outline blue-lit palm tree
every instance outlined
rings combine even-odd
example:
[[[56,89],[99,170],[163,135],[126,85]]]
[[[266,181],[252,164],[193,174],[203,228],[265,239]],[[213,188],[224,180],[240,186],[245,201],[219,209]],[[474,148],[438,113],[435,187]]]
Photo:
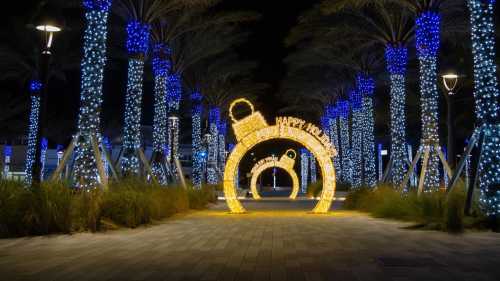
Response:
[[[27,135],[27,146],[25,167],[26,177],[26,184],[31,185],[33,169],[35,163],[36,143],[42,141],[37,139],[38,124],[40,105],[40,92],[44,85],[39,81],[40,61],[39,38],[34,29],[32,32],[26,31],[25,23],[17,20],[13,20],[9,22],[9,29],[2,34],[9,38],[0,38],[2,42],[0,45],[0,69],[2,69],[2,73],[0,73],[0,81],[15,81],[18,86],[29,93],[30,102]],[[55,55],[49,68],[48,79],[62,82],[66,82],[66,71],[76,68],[77,61],[76,54],[71,52],[72,48],[68,43],[68,37],[59,38],[58,43],[53,53],[65,55]],[[6,99],[8,102],[1,106],[2,116],[0,123],[5,125],[0,128],[5,136],[11,133],[18,135],[22,125],[17,123],[25,123],[18,121],[25,119],[19,117],[24,115],[26,111],[26,104],[23,100],[23,95],[17,95]],[[23,126],[22,130],[26,130]]]
[[[413,31],[413,21],[410,13],[399,6],[385,2],[391,1],[361,1],[323,1],[321,5],[309,12],[303,17],[299,26],[294,29],[288,39],[289,44],[299,42],[307,38],[321,38],[323,42],[318,44],[327,46],[332,49],[344,49],[348,46],[360,46],[360,49],[370,50],[370,54],[380,46],[386,50],[386,57],[387,69],[391,77],[391,156],[393,160],[392,179],[393,183],[400,184],[407,169],[406,139],[405,100],[406,96],[405,91],[407,52],[407,44],[412,39]],[[374,151],[373,142],[370,138],[363,153],[368,156],[363,165],[367,175],[366,184],[371,186],[375,185]],[[364,104],[366,134],[371,136],[373,131],[371,124],[373,124],[372,103],[371,95],[373,91],[365,91]],[[327,59],[322,58],[323,63],[334,63],[330,60],[338,60],[346,56],[343,52]],[[354,64],[346,63],[357,67],[358,77],[367,75],[365,70],[359,68],[360,64],[354,58]],[[335,40],[335,38],[347,38],[344,40]],[[368,77],[362,81],[371,81]],[[366,4],[371,6],[365,9]],[[327,53],[333,53],[329,49]]]
[[[325,1],[322,8],[326,15],[348,13],[348,24],[329,30],[330,37],[349,33],[363,44],[369,46],[380,46],[385,49],[386,69],[390,76],[390,93],[391,101],[390,105],[391,119],[391,155],[392,163],[391,180],[394,185],[399,186],[402,182],[407,169],[406,128],[405,110],[406,106],[406,68],[408,60],[408,45],[414,37],[414,30],[413,19],[409,11],[391,3],[383,3],[391,1],[372,1],[368,8],[364,7],[363,1],[353,1],[349,3],[343,3],[332,1]],[[370,107],[369,100],[367,100],[366,106]],[[373,166],[373,163],[368,163],[368,166]],[[370,180],[370,185],[374,183]]]
[[[199,33],[203,35],[195,40],[192,40],[195,48],[190,48],[188,54],[197,56],[198,62],[188,67],[184,73],[185,81],[187,87],[191,93],[192,117],[193,173],[193,185],[200,188],[204,178],[202,166],[206,154],[202,149],[202,128],[203,101],[202,84],[206,82],[207,77],[211,73],[220,71],[222,69],[227,69],[227,60],[232,58],[230,50],[235,46],[244,42],[247,35],[241,32],[235,27],[224,26],[222,23],[238,22],[255,18],[255,15],[239,13],[235,14],[222,15],[217,21],[211,21],[213,26],[200,30]],[[218,135],[218,140],[217,144],[225,143],[225,134],[221,134],[225,130],[223,122],[217,122],[216,128]],[[226,145],[218,145],[219,147],[217,155],[219,160],[226,159],[220,156],[226,152],[222,150]],[[225,161],[219,161],[219,170],[223,166]],[[218,115],[215,111],[212,116]],[[204,55],[199,55],[201,50]]]
[[[471,14],[470,18],[471,22],[472,48],[474,60],[474,81],[475,87],[474,94],[476,102],[476,115],[480,132],[475,132],[482,136],[482,154],[479,166],[481,195],[480,200],[487,213],[495,219],[500,213],[500,118],[499,93],[497,77],[497,68],[495,62],[495,33],[494,12],[495,0],[468,0],[467,3]]]
[[[117,0],[114,11],[119,15],[123,17],[127,23],[126,31],[127,31],[126,47],[129,57],[127,91],[125,103],[125,109],[123,139],[123,152],[121,165],[124,175],[137,175],[139,172],[139,160],[138,151],[141,146],[141,137],[140,130],[144,65],[146,57],[150,48],[150,40],[152,24],[156,21],[163,17],[168,18],[169,15],[176,14],[182,14],[185,10],[195,8],[202,6],[212,5],[214,1],[206,0]],[[179,91],[180,80],[176,85],[175,92]],[[170,76],[166,79],[169,80],[181,77],[174,77]]]
[[[204,103],[209,107],[208,114],[210,139],[208,140],[207,163],[207,184],[218,184],[222,173],[220,169],[225,160],[225,136],[221,136],[221,116],[227,112],[230,102],[237,97],[246,97],[251,99],[258,93],[266,89],[266,85],[260,83],[256,83],[249,79],[256,66],[254,62],[241,61],[234,55],[225,55],[221,57],[215,57],[213,63],[198,74],[197,84],[203,95]],[[220,159],[222,150],[221,145],[224,145],[224,159]]]
[[[78,137],[75,150],[76,154],[75,159],[75,172],[74,176],[77,187],[86,189],[96,187],[99,182],[97,168],[97,164],[94,152],[93,142],[100,142],[100,114],[102,102],[102,89],[104,68],[106,64],[106,50],[108,24],[108,15],[112,4],[112,0],[83,0],[83,6],[85,10],[86,28],[84,33],[83,54],[81,66],[82,71],[81,92],[81,99],[80,110],[78,120]]]

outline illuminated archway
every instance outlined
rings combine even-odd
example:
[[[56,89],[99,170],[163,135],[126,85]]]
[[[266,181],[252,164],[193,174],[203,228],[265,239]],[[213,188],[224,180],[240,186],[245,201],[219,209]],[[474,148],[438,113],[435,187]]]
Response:
[[[311,213],[322,214],[329,211],[335,192],[335,170],[333,165],[332,158],[337,155],[336,151],[330,142],[328,136],[323,133],[318,127],[301,119],[290,117],[280,117],[276,118],[276,125],[270,126],[259,112],[255,112],[253,105],[247,99],[238,99],[232,103],[229,110],[233,129],[238,142],[229,156],[226,163],[223,183],[225,198],[229,208],[232,213],[245,213],[246,211],[238,199],[234,182],[238,169],[239,164],[244,155],[253,147],[263,142],[275,139],[285,139],[300,143],[310,151],[318,161],[322,173],[323,183],[323,189],[318,203]],[[250,107],[252,114],[240,120],[235,119],[233,113],[234,106],[241,103],[246,103]]]
[[[290,148],[279,160],[275,157],[268,157],[261,160],[255,164],[251,171],[252,176],[250,185],[253,198],[256,200],[262,199],[257,190],[257,181],[259,177],[265,170],[276,167],[285,170],[289,174],[292,179],[292,192],[289,197],[290,199],[295,200],[298,194],[299,190],[299,182],[297,174],[293,168],[295,164],[295,160],[297,156],[296,152]]]

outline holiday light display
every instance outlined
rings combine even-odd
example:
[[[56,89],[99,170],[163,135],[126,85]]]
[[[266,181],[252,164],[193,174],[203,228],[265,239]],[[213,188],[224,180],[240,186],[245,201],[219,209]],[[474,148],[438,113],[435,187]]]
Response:
[[[209,110],[209,124],[210,136],[208,146],[207,176],[207,182],[210,184],[218,184],[219,180],[218,171],[217,172],[218,164],[218,153],[219,155],[218,144],[219,140],[218,139],[218,125],[220,122],[220,108],[216,107],[211,107]]]
[[[41,155],[40,159],[41,163],[41,174],[40,179],[43,180],[44,180],[45,176],[45,171],[47,156],[48,145],[48,141],[46,138],[42,138],[41,141]]]
[[[309,153],[310,163],[309,165],[310,169],[310,182],[312,183],[316,183],[317,181],[317,168],[315,156]]]
[[[139,173],[139,159],[137,151],[141,146],[141,113],[143,84],[144,62],[144,57],[149,47],[150,25],[133,20],[128,23],[127,28],[127,37],[126,46],[130,57],[129,61],[128,72],[127,91],[125,104],[124,119],[123,144],[124,152],[122,158],[122,170],[124,175],[135,175]]]
[[[420,63],[420,82],[421,102],[422,134],[421,145],[430,151],[424,185],[424,190],[436,190],[439,186],[440,179],[439,164],[439,157],[434,145],[439,145],[438,124],[438,98],[439,96],[437,86],[437,57],[440,45],[440,32],[441,16],[437,13],[431,11],[427,11],[420,14],[416,21],[416,44],[417,52]]]
[[[236,189],[234,183],[239,164],[244,155],[255,146],[263,142],[275,139],[285,139],[297,142],[301,144],[309,150],[317,159],[321,170],[323,181],[323,187],[319,201],[311,213],[323,214],[329,211],[335,192],[335,171],[331,158],[338,154],[329,141],[328,136],[323,133],[321,129],[300,119],[291,117],[276,117],[276,125],[270,127],[259,111],[255,112],[252,104],[247,99],[236,99],[231,105],[229,110],[235,136],[238,142],[234,149],[228,157],[225,169],[223,183],[225,198],[229,208],[232,213],[244,213],[245,210],[237,197]],[[240,103],[248,104],[252,112],[250,115],[240,120],[236,119],[233,114],[233,108]]]
[[[12,146],[10,145],[5,145],[4,148],[4,155],[3,172],[2,174],[4,178],[7,178],[9,175],[10,169],[10,165],[12,154]]]
[[[102,89],[104,68],[106,64],[106,59],[107,25],[109,12],[112,0],[84,0],[83,4],[85,11],[86,27],[84,33],[83,58],[81,64],[81,84],[80,107],[78,121],[78,137],[76,141],[75,152],[74,176],[77,187],[85,189],[97,187],[98,182],[98,176],[97,163],[93,149],[92,138],[99,140],[100,128],[100,113],[102,102]]]
[[[330,104],[327,108],[327,112],[329,123],[329,132],[330,139],[334,147],[340,152],[341,146],[340,148],[339,141],[339,134],[338,123],[339,117],[338,112],[336,106]],[[341,160],[340,156],[337,156],[333,158],[333,159],[335,170],[337,174],[337,179],[342,179],[342,175]]]
[[[169,75],[167,81],[167,102],[169,118],[168,127],[168,141],[167,139],[169,150],[168,155],[171,160],[178,158],[180,125],[180,120],[177,116],[180,106],[180,102],[182,95],[182,79],[180,74],[174,72]]]
[[[167,148],[168,152],[167,153],[167,157],[169,162],[178,159],[179,143],[180,120],[180,118],[174,115],[173,115],[169,117],[168,116],[167,125],[168,129],[167,136],[167,141],[168,143]]]
[[[40,108],[40,92],[42,88],[42,83],[37,80],[31,81],[29,86],[31,102],[30,111],[29,121],[28,136],[28,142],[26,158],[25,164],[26,162],[25,170],[26,176],[25,181],[27,185],[32,185],[32,178],[33,168],[35,161],[36,148],[37,138],[38,124]]]
[[[391,155],[393,163],[391,178],[392,183],[398,186],[402,183],[404,176],[407,171],[406,137],[406,116],[405,112],[406,96],[406,74],[408,58],[408,50],[406,47],[387,45],[386,47],[385,54],[387,69],[390,75],[390,102],[391,124]]]
[[[495,0],[467,0],[471,15],[472,39],[472,46],[474,61],[474,94],[476,105],[476,116],[480,125],[477,129],[482,131],[483,135],[482,154],[479,166],[480,179],[479,183],[481,192],[480,197],[480,201],[487,214],[493,216],[498,216],[500,212],[500,117],[499,94],[497,75],[495,44],[495,21],[494,12]]]
[[[375,186],[377,181],[375,152],[374,121],[373,98],[375,87],[375,80],[371,77],[361,73],[357,75],[356,82],[357,91],[362,95],[362,106],[363,118],[361,127],[363,130],[362,144],[363,166],[363,185],[371,187]]]
[[[220,178],[222,178],[224,171],[225,164],[226,158],[226,141],[227,127],[227,123],[224,121],[219,121],[219,124],[217,125],[218,133],[218,158],[217,156],[218,162],[218,171],[220,175]]]
[[[167,114],[166,89],[167,77],[170,66],[169,60],[167,59],[170,54],[169,48],[163,43],[158,43],[153,46],[153,60],[152,58],[153,71],[155,82],[153,129],[153,158],[151,166],[152,171],[157,180],[161,184],[167,184],[167,177],[166,172],[163,166],[166,159],[164,154],[165,148],[167,145]]]
[[[309,158],[308,153],[308,152],[305,148],[300,150],[300,154],[301,160],[300,158],[301,166],[301,192],[303,193],[307,193],[308,183]]]
[[[251,189],[252,195],[255,200],[262,199],[258,192],[257,185],[257,181],[260,175],[266,170],[273,168],[278,168],[282,169],[288,173],[292,179],[292,191],[289,197],[290,199],[295,200],[298,194],[299,190],[299,180],[294,168],[296,156],[297,156],[295,151],[290,149],[279,159],[276,157],[268,157],[258,161],[254,166],[251,171],[252,176],[251,179]]]
[[[192,183],[195,188],[201,188],[203,181],[203,153],[201,129],[203,108],[202,103],[202,96],[199,91],[195,91],[190,96],[192,103],[192,156]]]
[[[349,124],[349,117],[350,111],[349,102],[341,100],[342,101],[337,102],[337,107],[339,119],[340,129],[340,139],[341,157],[342,177],[341,181],[345,183],[352,183],[352,171],[350,151],[351,149],[350,143]]]
[[[351,144],[350,157],[352,165],[352,172],[351,183],[354,188],[358,188],[362,186],[363,182],[363,134],[364,130],[363,125],[364,117],[363,106],[363,102],[361,93],[357,90],[353,90],[350,94],[350,100],[352,108],[352,140]]]

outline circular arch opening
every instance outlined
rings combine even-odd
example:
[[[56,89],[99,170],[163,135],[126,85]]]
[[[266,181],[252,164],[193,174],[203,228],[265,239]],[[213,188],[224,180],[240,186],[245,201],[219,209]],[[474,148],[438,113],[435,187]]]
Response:
[[[334,165],[332,159],[336,154],[335,148],[330,143],[328,137],[317,127],[300,119],[289,117],[277,117],[275,126],[269,126],[263,116],[258,112],[254,111],[253,105],[247,100],[243,99],[237,99],[230,106],[229,110],[233,129],[238,142],[229,156],[225,167],[223,187],[226,201],[231,213],[245,213],[246,210],[238,199],[236,189],[234,183],[240,162],[245,154],[256,145],[266,141],[278,139],[290,140],[299,143],[311,152],[317,160],[319,164],[323,181],[323,189],[319,201],[311,212],[317,214],[324,214],[328,212],[331,206],[334,197],[336,182]],[[235,105],[243,103],[249,105],[251,113],[249,116],[239,120],[235,119],[232,112]]]
[[[290,199],[295,200],[297,197],[299,190],[299,180],[297,174],[294,169],[284,165],[277,161],[273,162],[266,163],[258,167],[252,174],[250,186],[253,198],[256,200],[262,199],[258,191],[257,186],[257,181],[263,172],[269,169],[276,168],[282,169],[289,175],[292,180],[292,191],[289,197]]]

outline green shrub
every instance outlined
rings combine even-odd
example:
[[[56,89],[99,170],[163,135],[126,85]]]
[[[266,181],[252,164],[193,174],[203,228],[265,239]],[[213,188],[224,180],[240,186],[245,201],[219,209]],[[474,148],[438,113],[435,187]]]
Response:
[[[189,203],[189,207],[192,209],[204,209],[207,205],[209,203],[215,203],[216,201],[215,186],[213,185],[205,185],[200,189],[188,188]]]
[[[67,184],[60,182],[43,182],[40,188],[32,189],[26,188],[22,182],[8,181],[0,181],[0,237],[6,237],[32,235],[42,235],[52,233],[68,233],[74,231],[97,231],[110,226],[121,225],[132,228],[171,216],[176,213],[183,212],[191,208],[202,209],[210,202],[216,202],[214,186],[204,186],[201,190],[187,189],[176,187],[164,187],[154,184],[147,183],[140,179],[128,178],[121,181],[110,183],[109,191],[104,192],[99,189],[88,191],[80,191],[72,189]]]
[[[23,183],[15,181],[0,181],[0,237],[29,235],[30,234],[26,224],[27,223],[26,213],[30,207],[30,203],[32,199],[32,194],[24,187]]]
[[[484,223],[485,217],[479,214],[475,214],[474,217],[465,218],[463,213],[466,195],[463,186],[457,185],[452,192],[448,193],[444,192],[434,192],[424,193],[419,196],[415,192],[401,193],[389,185],[382,185],[375,189],[362,188],[354,190],[348,194],[344,203],[344,209],[367,211],[376,217],[398,219],[409,221],[414,221],[420,223],[423,227],[440,230],[445,230],[451,232],[462,232],[467,222],[467,225],[478,227]],[[479,212],[476,208],[474,212]]]
[[[73,197],[71,214],[72,222],[72,231],[90,231],[95,232],[101,229],[101,208],[103,193],[100,189],[97,189],[92,191],[78,193]]]
[[[446,201],[445,216],[444,215],[446,229],[450,232],[462,232],[464,229],[464,210],[466,197],[466,193],[464,189],[460,187],[455,187],[449,194]]]
[[[176,213],[185,211],[189,209],[189,202],[188,193],[185,189],[177,187],[163,187],[153,184],[147,183],[139,179],[131,178],[111,184],[109,192],[103,193],[101,208],[102,216],[122,225],[133,228],[145,224],[149,224],[154,220],[159,220],[170,216]]]

